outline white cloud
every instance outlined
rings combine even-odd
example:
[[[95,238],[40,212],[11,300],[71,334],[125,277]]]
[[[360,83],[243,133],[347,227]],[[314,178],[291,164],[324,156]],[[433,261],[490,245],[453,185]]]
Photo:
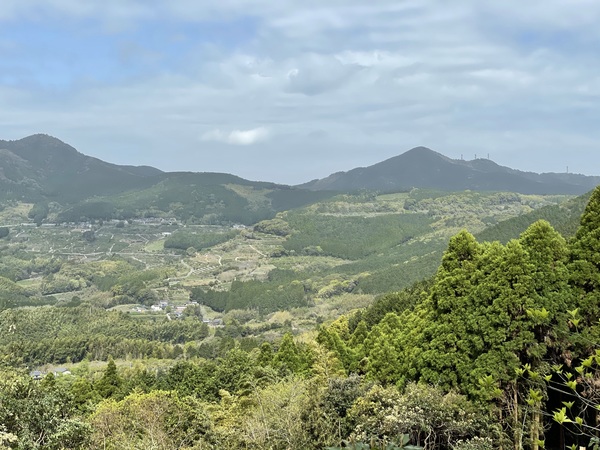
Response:
[[[228,133],[223,132],[219,129],[215,129],[207,132],[201,136],[201,140],[206,141],[211,141],[225,143],[233,145],[250,145],[267,140],[269,137],[270,133],[268,129],[264,127],[253,128],[255,129],[243,130],[234,130]]]
[[[306,95],[317,95],[335,89],[339,88],[348,81],[356,73],[362,69],[360,65],[348,63],[344,63],[333,55],[319,55],[311,53],[289,62],[296,66],[287,72],[287,77],[285,91],[292,93],[300,93]]]
[[[172,23],[187,41],[199,39],[180,57],[162,42],[157,55],[142,34],[138,47],[121,46],[115,54],[124,58],[110,70],[138,64],[138,52],[152,61],[147,70],[133,78],[94,84],[81,80],[71,89],[53,92],[35,85],[35,78],[26,85],[19,74],[46,70],[44,64],[9,65],[26,53],[12,49],[15,43],[2,36],[0,51],[8,68],[0,78],[0,139],[21,137],[23,133],[41,131],[56,135],[84,151],[115,162],[152,164],[168,169],[227,171],[256,179],[258,170],[272,170],[272,175],[261,173],[260,178],[292,183],[376,162],[422,143],[455,157],[464,154],[521,155],[498,161],[519,168],[531,160],[528,170],[557,170],[584,160],[591,171],[600,164],[587,161],[598,153],[591,143],[600,141],[599,117],[600,59],[591,57],[599,43],[600,2],[593,0],[526,2],[511,0],[496,2],[425,0],[327,0],[221,0],[217,2],[186,0],[170,2],[160,0],[2,0],[0,20],[43,19],[50,24],[68,20],[73,34],[77,23],[132,24],[132,29],[143,31],[146,20],[154,27]],[[223,41],[210,42],[211,26],[189,26],[194,22],[206,21],[216,29],[233,21],[242,28],[249,22],[247,34],[237,35],[230,29]],[[222,144],[247,146],[261,142],[243,155],[253,156],[244,162],[239,151],[233,159]],[[553,155],[567,148],[569,159],[552,168]],[[198,130],[203,130],[202,158],[190,162],[198,152]],[[179,57],[172,65],[162,68],[163,61]],[[92,26],[81,33],[99,33]],[[569,38],[583,46],[569,46]],[[164,148],[174,149],[166,158]],[[76,33],[65,42],[78,39]]]

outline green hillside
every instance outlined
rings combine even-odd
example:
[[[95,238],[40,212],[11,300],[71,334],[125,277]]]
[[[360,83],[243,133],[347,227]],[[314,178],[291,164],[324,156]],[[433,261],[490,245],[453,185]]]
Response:
[[[469,161],[452,159],[425,147],[416,147],[404,153],[368,167],[355,168],[347,172],[339,172],[322,179],[314,180],[299,186],[313,190],[332,190],[346,192],[354,192],[362,189],[375,190],[382,192],[394,192],[416,188],[437,189],[447,191],[462,191],[466,190],[485,191],[507,191],[528,194],[563,194],[580,195],[592,189],[600,183],[600,177],[596,177],[565,173],[559,174],[553,173],[539,174],[520,171],[499,165],[488,159],[480,158]]]
[[[161,174],[160,170],[148,167],[117,166],[79,153],[74,148],[51,136],[38,134],[16,141],[0,141],[0,165],[3,175],[0,180],[4,187],[1,199],[17,199],[28,202],[53,201],[60,203],[67,203],[98,195],[114,194],[125,190],[151,185],[153,177]]]
[[[569,238],[575,235],[579,222],[581,216],[590,197],[591,192],[557,205],[549,205],[523,215],[506,220],[477,234],[477,238],[482,241],[499,241],[506,244],[510,239],[514,239],[526,230],[530,225],[539,220],[545,220],[552,224],[555,229],[565,237]]]
[[[127,191],[118,195],[89,199],[60,212],[54,219],[59,222],[74,222],[92,219],[127,219],[145,217],[175,218],[179,220],[210,224],[225,222],[251,225],[261,220],[273,217],[277,211],[302,206],[333,195],[328,192],[312,192],[269,183],[248,181],[229,174],[207,173],[169,173],[161,176],[161,180],[148,188]]]
[[[0,141],[0,208],[13,205],[17,202],[32,203],[36,205],[29,217],[40,225],[43,221],[76,222],[93,220],[124,219],[151,217],[166,217],[201,223],[217,223],[221,222],[251,224],[273,216],[275,212],[299,207],[330,196],[330,192],[313,192],[267,182],[252,182],[230,174],[214,173],[165,173],[150,167],[118,166],[84,155],[58,139],[45,135],[35,135],[16,141]]]

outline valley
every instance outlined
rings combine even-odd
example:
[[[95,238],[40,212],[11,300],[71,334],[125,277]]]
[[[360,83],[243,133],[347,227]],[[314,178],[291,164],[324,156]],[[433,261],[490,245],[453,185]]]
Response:
[[[552,448],[552,439],[582,440],[590,434],[565,425],[567,419],[585,424],[585,404],[575,390],[572,413],[556,408],[556,391],[572,385],[572,370],[561,365],[572,355],[585,360],[574,371],[594,380],[596,365],[585,342],[597,342],[594,278],[595,221],[599,191],[576,196],[574,185],[554,193],[415,188],[395,190],[357,189],[320,191],[244,180],[229,174],[160,173],[150,168],[123,168],[77,156],[58,141],[37,136],[34,141],[58,150],[59,163],[49,173],[15,158],[25,179],[2,181],[11,187],[0,194],[0,387],[0,443],[32,443],[31,432],[42,436],[42,449],[125,448],[133,438],[139,448],[151,448],[159,438],[166,449],[269,448],[292,449],[389,448],[491,450],[496,443],[541,442],[543,432]],[[96,166],[121,189],[79,190],[82,185],[68,172]],[[13,412],[42,411],[45,418],[14,421]],[[410,157],[440,158],[420,149]],[[523,424],[496,418],[509,412]],[[597,395],[592,381],[585,395]],[[40,156],[23,151],[31,163]],[[61,420],[52,419],[55,410],[63,411]]]
[[[276,217],[253,225],[201,225],[175,218],[114,219],[69,223],[44,223],[37,227],[27,216],[33,205],[21,204],[4,208],[0,213],[2,224],[10,230],[9,238],[3,241],[0,275],[12,280],[31,297],[50,304],[68,303],[72,298],[132,313],[164,314],[167,304],[172,310],[194,301],[202,304],[203,317],[228,321],[228,317],[239,315],[239,310],[253,310],[246,322],[251,326],[258,326],[283,310],[297,332],[309,332],[320,322],[333,319],[355,308],[366,306],[377,295],[404,288],[435,272],[439,258],[449,238],[463,228],[478,233],[495,224],[549,206],[565,202],[570,196],[545,196],[499,193],[449,193],[415,190],[405,193],[379,195],[375,193],[345,194],[298,209],[279,213]],[[98,273],[112,266],[124,267],[144,278],[136,290],[126,294],[98,279]],[[294,293],[276,301],[268,295],[261,299],[257,290]],[[233,301],[234,291],[245,299]],[[150,309],[160,304],[162,308]]]

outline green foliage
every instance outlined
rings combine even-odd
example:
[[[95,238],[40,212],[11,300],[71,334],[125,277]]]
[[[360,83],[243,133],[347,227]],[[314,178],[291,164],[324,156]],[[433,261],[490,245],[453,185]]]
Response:
[[[267,196],[271,201],[272,207],[277,211],[285,211],[298,208],[330,198],[337,193],[326,191],[313,191],[302,189],[291,188],[284,186],[280,186],[279,189],[274,190],[267,194]]]
[[[309,369],[312,361],[309,353],[301,348],[295,343],[291,333],[286,333],[279,344],[279,347],[270,364],[279,371],[280,374],[299,374],[306,373]]]
[[[566,237],[571,237],[576,233],[580,218],[590,197],[589,193],[568,201],[559,205],[548,205],[530,212],[501,222],[477,234],[477,238],[481,241],[498,241],[505,243],[524,232],[528,227],[537,221],[544,220],[552,224],[553,228]]]
[[[581,311],[581,315],[587,324],[594,324],[600,317],[600,311],[598,307],[600,301],[600,188],[596,188],[593,192],[581,218],[581,223],[571,245],[572,249],[570,269],[571,275],[571,283],[575,286],[577,293],[582,299],[578,305]]]
[[[553,383],[552,375],[544,375],[548,365],[564,359],[569,363],[575,355],[589,355],[590,343],[597,342],[598,288],[595,282],[598,262],[596,245],[600,194],[595,191],[582,219],[582,224],[571,246],[545,221],[534,222],[520,237],[504,246],[498,243],[478,244],[471,234],[463,232],[452,238],[432,285],[424,290],[428,294],[411,297],[408,292],[380,298],[371,308],[354,315],[350,321],[349,336],[334,325],[319,332],[319,340],[344,361],[347,368],[362,368],[370,378],[386,383],[403,385],[410,380],[426,381],[447,388],[457,388],[474,398],[487,399],[503,398],[501,405],[517,419],[503,423],[515,444],[530,439],[536,448],[543,445],[541,411],[547,396],[541,380]],[[590,356],[564,375],[562,392],[579,396],[583,391],[588,407],[593,391],[594,373],[591,369],[595,356]],[[584,428],[586,424],[585,415],[570,415],[565,408],[556,411],[554,421]],[[490,448],[488,440],[472,440],[458,443],[458,448]],[[579,310],[585,311],[583,321]],[[569,333],[567,325],[576,333]]]
[[[295,208],[331,196],[331,193],[320,193],[291,188],[270,183],[251,182],[232,175],[213,173],[167,173],[156,177],[144,178],[138,181],[139,186],[134,189],[124,190],[98,199],[93,197],[76,203],[70,207],[61,211],[57,218],[58,222],[76,222],[85,220],[112,219],[125,219],[147,217],[174,217],[180,220],[206,224],[229,223],[240,223],[248,225],[273,217],[277,211]]]
[[[6,444],[7,439],[3,438],[1,434],[8,433],[8,448],[30,449],[41,448],[52,450],[60,450],[65,448],[76,449],[87,448],[88,440],[91,430],[88,424],[77,417],[77,411],[66,386],[56,383],[37,383],[29,375],[3,370],[0,377],[0,422],[3,428],[0,434],[0,445]]]
[[[338,267],[337,270],[346,272],[365,271],[368,275],[358,280],[357,288],[366,293],[379,294],[383,293],[401,291],[422,280],[432,277],[435,273],[441,257],[443,248],[441,244],[430,244],[419,249],[412,245],[402,251],[402,255],[396,254],[382,257],[378,255],[374,255],[362,261]],[[403,260],[402,264],[397,263],[399,257]]]
[[[217,311],[230,311],[234,309],[256,309],[263,313],[289,309],[296,307],[306,306],[307,302],[303,284],[296,280],[296,275],[293,271],[274,270],[269,273],[269,278],[266,282],[256,281],[233,281],[229,291],[222,291],[206,290],[202,288],[192,288],[191,293],[191,299],[208,306]]]
[[[364,321],[366,328],[370,329],[377,324],[390,312],[398,314],[412,309],[421,301],[423,296],[428,292],[432,284],[432,280],[424,280],[413,285],[401,291],[378,296],[373,303],[363,310],[358,311],[350,317],[349,322],[350,331],[354,333],[354,330],[361,321]]]
[[[477,436],[467,440],[460,440],[452,446],[452,450],[491,450],[495,449],[493,440],[489,438],[485,437],[483,438]]]
[[[0,351],[9,362],[16,363],[22,362],[30,364],[64,363],[68,360],[80,361],[87,356],[93,360],[106,360],[109,354],[119,358],[132,357],[140,358],[157,357],[165,358],[173,357],[177,344],[182,344],[189,340],[200,340],[208,336],[208,326],[195,318],[168,321],[165,317],[156,320],[140,321],[128,314],[113,312],[83,304],[73,308],[41,308],[16,310],[12,309],[0,312],[0,329],[11,330],[0,343]]]
[[[512,241],[505,248],[499,244],[478,244],[471,234],[463,232],[451,239],[428,298],[417,306],[415,311],[402,316],[388,314],[370,333],[366,340],[365,350],[369,360],[369,373],[377,379],[388,382],[397,382],[418,375],[420,379],[447,387],[459,387],[474,396],[478,391],[478,379],[492,372],[497,379],[508,381],[514,376],[514,369],[522,361],[540,361],[548,352],[548,343],[558,339],[557,332],[564,321],[564,311],[573,303],[568,292],[566,264],[567,250],[565,241],[545,222],[538,222],[525,232],[520,241]]]
[[[288,223],[281,218],[277,217],[277,218],[262,221],[254,225],[254,230],[258,232],[280,236],[288,236],[292,231]]]
[[[409,439],[409,435],[404,435],[403,442],[405,442],[398,445],[393,443],[381,442],[380,444],[370,443],[368,444],[360,442],[348,441],[343,441],[341,447],[326,447],[326,450],[340,450],[344,449],[357,450],[391,450],[412,449],[417,450],[423,448],[421,447],[410,446],[408,448],[405,444]]]
[[[408,433],[410,443],[429,448],[439,448],[448,443],[476,435],[491,436],[494,432],[493,420],[485,416],[477,405],[470,402],[464,397],[452,392],[445,394],[438,388],[410,383],[403,394],[392,387],[386,389],[376,385],[363,397],[359,398],[348,413],[356,425],[351,437],[357,441],[379,443],[386,440],[401,446],[405,443],[403,436]]]
[[[28,213],[28,217],[33,220],[34,223],[39,226],[47,217],[50,211],[49,207],[47,202],[38,202],[40,203],[35,203]]]
[[[96,383],[94,387],[97,392],[104,398],[114,397],[118,392],[123,382],[119,375],[118,376],[116,365],[112,357],[109,357],[107,365],[102,376]]]
[[[535,442],[541,441],[540,409],[546,397],[539,383],[544,372],[536,372],[559,358],[572,358],[570,345],[576,345],[578,353],[584,351],[581,344],[597,339],[591,330],[580,336],[569,335],[567,324],[578,330],[587,329],[597,316],[593,265],[599,252],[593,250],[596,231],[600,228],[594,221],[596,211],[600,206],[594,205],[594,194],[573,244],[572,254],[563,237],[544,221],[535,222],[523,233],[518,241],[511,241],[505,246],[498,243],[479,245],[470,233],[463,232],[452,238],[442,260],[442,264],[427,294],[411,297],[408,292],[382,298],[368,309],[353,316],[349,336],[333,326],[320,332],[318,338],[342,360],[349,369],[360,367],[371,378],[385,383],[402,385],[411,380],[425,381],[447,388],[457,388],[475,398],[497,398],[507,394],[502,404],[516,412],[518,420],[510,426],[514,442],[522,442],[527,435]],[[580,381],[572,378],[564,380],[564,386],[574,394],[581,389]],[[515,383],[524,375],[529,386],[528,394]],[[534,409],[528,413],[511,399],[514,391],[515,398]],[[586,308],[586,314],[591,320],[582,321],[575,306]],[[574,368],[580,378],[589,376],[584,365]],[[477,441],[474,446],[489,447],[489,442]],[[563,414],[563,422],[576,421]],[[492,376],[486,388],[481,382]],[[581,293],[574,296],[572,285]]]
[[[107,400],[101,403],[90,418],[90,422],[94,430],[92,437],[92,448],[120,449],[127,448],[158,448],[163,449],[190,448],[195,445],[202,445],[198,448],[204,448],[210,438],[210,423],[207,415],[202,405],[192,399],[179,396],[175,393],[162,391],[154,391],[147,394],[135,393],[130,394],[121,401]]]
[[[7,309],[24,307],[29,306],[38,306],[54,304],[55,300],[51,298],[41,298],[33,296],[32,294],[17,284],[10,280],[1,276],[0,277],[0,311]]]
[[[67,210],[60,213],[57,218],[57,222],[80,222],[104,219],[109,219],[115,217],[116,213],[116,207],[111,201],[98,201],[92,200],[77,205]]]
[[[0,227],[0,239],[4,238],[8,236],[9,236],[10,231],[8,227]]]
[[[237,419],[240,423],[235,427],[228,427],[229,442],[238,442],[236,448],[244,448],[261,449],[265,448],[282,449],[290,448],[299,449],[308,449],[312,448],[310,436],[307,432],[303,419],[310,401],[310,392],[308,383],[300,379],[292,378],[270,384],[264,387],[253,388],[248,398],[252,406],[246,410],[238,408],[236,412],[239,416],[232,414],[228,420]],[[223,396],[221,403],[223,409],[234,400]]]
[[[341,217],[322,215],[315,215],[296,213],[288,213],[285,220],[294,231],[283,246],[288,250],[293,250],[298,253],[305,251],[305,249],[318,246],[323,250],[324,254],[347,259],[358,259],[398,245],[426,232],[431,220],[426,215],[418,214],[396,215],[386,215],[371,217]]]

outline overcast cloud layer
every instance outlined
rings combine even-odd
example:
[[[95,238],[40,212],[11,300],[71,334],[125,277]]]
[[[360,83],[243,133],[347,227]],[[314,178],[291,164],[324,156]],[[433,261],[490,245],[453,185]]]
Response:
[[[600,175],[600,3],[596,0],[547,0],[543,2],[458,0],[372,0],[278,0],[174,0],[2,0],[0,7],[0,139],[17,139],[37,132],[50,133],[85,153],[114,163],[151,165],[161,169],[228,172],[248,178],[293,184],[386,159],[421,144],[453,158],[489,157],[500,164],[538,172],[575,172]]]

